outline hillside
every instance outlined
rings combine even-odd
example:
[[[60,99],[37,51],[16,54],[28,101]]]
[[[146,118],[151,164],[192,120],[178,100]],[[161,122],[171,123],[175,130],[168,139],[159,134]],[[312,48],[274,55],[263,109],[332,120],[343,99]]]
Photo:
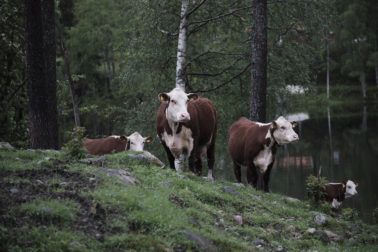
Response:
[[[258,192],[252,188],[221,181],[210,182],[188,173],[178,173],[169,169],[164,169],[133,158],[124,153],[88,158],[77,161],[64,161],[56,151],[22,150],[13,150],[1,148],[0,156],[0,251],[122,251],[130,249],[137,251],[295,251],[377,251],[377,225],[369,225],[359,220],[354,211],[345,208],[342,217],[336,217],[331,214],[329,207],[314,208],[309,202],[289,198],[283,195]]]

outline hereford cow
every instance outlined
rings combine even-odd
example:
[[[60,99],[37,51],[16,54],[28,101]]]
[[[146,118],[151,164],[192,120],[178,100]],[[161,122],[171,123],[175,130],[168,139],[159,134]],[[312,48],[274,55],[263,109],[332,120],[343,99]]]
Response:
[[[251,121],[246,118],[241,118],[229,127],[229,138],[228,147],[234,166],[234,171],[237,181],[241,184],[241,165],[247,166],[247,182],[259,190],[263,190],[269,193],[269,177],[274,161],[274,156],[278,145],[286,144],[298,140],[298,136],[293,129],[296,123],[294,122],[291,123],[281,116],[276,120],[270,123],[265,124]]]
[[[333,210],[338,210],[340,207],[344,199],[349,198],[357,194],[356,188],[359,184],[349,180],[346,181],[341,182],[343,183],[326,183],[325,188],[325,197],[326,201],[331,202],[332,202],[332,206]]]
[[[212,180],[213,176],[214,156],[217,127],[217,120],[216,109],[209,99],[200,97],[196,94],[186,94],[181,88],[176,88],[168,93],[160,93],[158,96],[162,103],[157,113],[156,120],[156,128],[158,136],[167,154],[169,162],[171,168],[182,172],[186,157],[189,157],[189,169],[200,176],[202,172],[202,160],[207,153],[208,169],[208,178]]]
[[[87,139],[82,142],[82,145],[87,149],[89,154],[96,155],[100,155],[109,154],[115,152],[119,152],[127,150],[143,151],[144,144],[152,141],[152,137],[143,137],[137,132],[135,132],[128,137],[124,136],[112,136],[104,138],[96,139]]]

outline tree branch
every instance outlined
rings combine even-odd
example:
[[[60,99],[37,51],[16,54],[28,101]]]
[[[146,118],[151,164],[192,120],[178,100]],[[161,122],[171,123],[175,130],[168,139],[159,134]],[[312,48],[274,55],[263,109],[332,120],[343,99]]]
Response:
[[[207,89],[197,90],[190,91],[190,92],[195,93],[204,92],[208,92],[216,90],[224,86],[232,81],[236,78],[240,76],[245,72],[246,72],[251,65],[251,63],[249,63],[243,70],[236,75],[227,80],[219,85],[215,87]]]
[[[252,6],[247,6],[245,7],[244,7],[232,10],[227,13],[223,14],[221,14],[217,16],[204,20],[198,21],[194,21],[187,24],[188,28],[190,25],[197,24],[201,24],[205,22],[207,23],[208,22],[216,20],[230,15],[233,15],[235,12],[247,9],[252,8]]]
[[[189,11],[188,12],[186,16],[187,16],[187,18],[199,8],[206,2],[206,0],[202,0],[200,3],[191,10]]]
[[[207,76],[214,77],[220,75],[224,73],[230,69],[239,61],[244,57],[239,57],[241,58],[236,59],[232,64],[227,67],[223,69],[219,72],[215,73],[194,73],[196,72],[190,73],[191,72],[185,74],[187,75],[198,76]]]
[[[191,63],[197,60],[201,57],[208,54],[216,54],[230,56],[240,56],[244,54],[240,53],[228,53],[213,51],[206,51],[204,52],[200,54],[199,54],[190,60],[185,64],[184,69],[186,69],[190,64],[191,66]]]

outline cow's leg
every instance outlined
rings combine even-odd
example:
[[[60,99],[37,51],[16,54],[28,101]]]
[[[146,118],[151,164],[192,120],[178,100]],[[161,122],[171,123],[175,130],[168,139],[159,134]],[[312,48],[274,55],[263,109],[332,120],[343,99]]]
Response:
[[[185,157],[184,153],[183,155],[182,153],[179,157],[174,160],[174,163],[176,171],[184,171]]]
[[[273,161],[268,167],[268,168],[264,174],[263,175],[263,188],[265,192],[269,192],[269,187],[270,173],[273,166]]]
[[[257,184],[256,189],[259,190],[263,190],[264,188],[264,172],[261,171],[259,167],[258,166],[256,170],[257,172]]]
[[[252,163],[247,164],[247,183],[251,185],[256,188],[257,186],[257,182],[258,176],[255,165],[251,162]]]
[[[175,159],[170,150],[163,141],[162,144],[167,154],[168,162],[169,160],[169,164],[171,168],[171,169],[175,170],[175,162],[174,164]]]
[[[202,175],[202,160],[199,154],[197,154],[194,160],[196,161],[194,161],[195,163],[195,173],[200,176]]]
[[[207,178],[211,180],[213,180],[213,169],[215,161],[215,138],[213,141],[207,149],[207,156],[208,170],[208,174]]]
[[[241,183],[241,169],[240,165],[238,165],[234,160],[233,162],[234,172],[236,179],[238,183]]]

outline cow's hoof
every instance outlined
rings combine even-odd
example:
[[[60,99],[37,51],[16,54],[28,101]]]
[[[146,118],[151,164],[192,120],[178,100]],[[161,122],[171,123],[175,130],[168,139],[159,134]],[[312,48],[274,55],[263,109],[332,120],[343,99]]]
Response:
[[[204,179],[210,182],[214,182],[214,178],[212,177],[210,177],[206,176],[208,177],[203,177]]]

